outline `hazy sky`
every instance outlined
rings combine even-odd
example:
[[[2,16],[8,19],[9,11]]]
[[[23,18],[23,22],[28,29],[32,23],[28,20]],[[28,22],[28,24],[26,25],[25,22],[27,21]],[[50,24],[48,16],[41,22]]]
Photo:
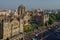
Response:
[[[53,9],[51,8],[55,9],[53,8],[58,9],[60,9],[60,0],[0,0],[0,9],[16,9],[20,4],[24,4],[27,9],[36,8],[36,9],[38,8],[49,9]]]

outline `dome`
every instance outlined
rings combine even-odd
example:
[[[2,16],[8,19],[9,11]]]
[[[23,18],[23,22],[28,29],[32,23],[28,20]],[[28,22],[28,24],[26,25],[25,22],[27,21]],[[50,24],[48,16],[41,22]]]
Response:
[[[17,8],[24,8],[26,7],[22,4]]]

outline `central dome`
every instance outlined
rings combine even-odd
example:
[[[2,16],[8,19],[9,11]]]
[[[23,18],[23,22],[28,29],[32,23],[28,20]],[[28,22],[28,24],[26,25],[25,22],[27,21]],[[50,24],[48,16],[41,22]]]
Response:
[[[24,8],[26,7],[22,4],[17,8]]]

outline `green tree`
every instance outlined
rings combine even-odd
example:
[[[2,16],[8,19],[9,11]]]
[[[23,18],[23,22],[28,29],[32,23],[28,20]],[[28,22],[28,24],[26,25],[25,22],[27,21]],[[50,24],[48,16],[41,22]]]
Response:
[[[50,25],[54,23],[56,21],[56,17],[55,14],[50,14],[49,17],[49,23]]]
[[[53,20],[50,16],[49,21],[49,23],[50,25],[54,23],[54,18]]]
[[[60,14],[56,14],[56,19],[57,21],[60,20]]]

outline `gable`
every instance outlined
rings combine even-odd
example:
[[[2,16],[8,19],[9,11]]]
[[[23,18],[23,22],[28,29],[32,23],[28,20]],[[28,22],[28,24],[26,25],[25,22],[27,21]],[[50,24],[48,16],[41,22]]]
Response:
[[[13,19],[11,22],[12,25],[13,23],[13,26],[18,26],[19,25],[19,21],[17,19]]]

